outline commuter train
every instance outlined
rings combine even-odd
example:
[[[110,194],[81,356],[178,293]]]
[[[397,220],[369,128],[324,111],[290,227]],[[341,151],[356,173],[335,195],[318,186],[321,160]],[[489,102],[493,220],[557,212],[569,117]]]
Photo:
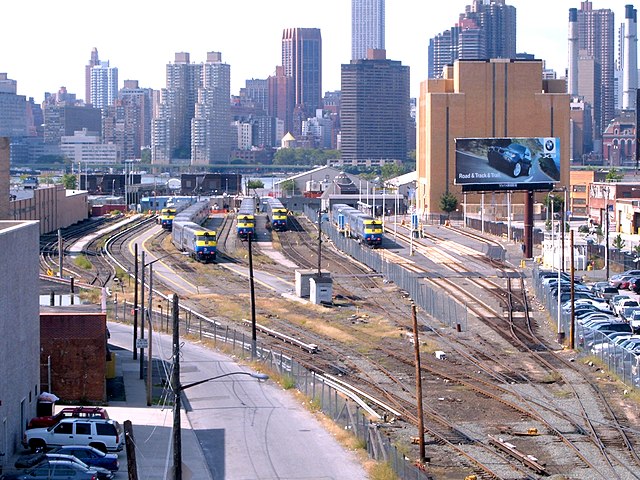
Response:
[[[169,204],[164,208],[161,211],[159,218],[159,222],[163,229],[171,231],[172,227],[173,221],[177,214],[192,204],[194,200],[184,200],[177,203],[173,203]]]
[[[255,237],[255,221],[256,201],[255,197],[246,197],[242,199],[237,216],[237,222],[236,229],[238,237],[243,238],[247,238],[249,234]]]
[[[377,247],[381,245],[383,233],[382,222],[373,218],[373,217],[350,206],[345,204],[335,204],[332,208],[332,220],[340,232],[349,237],[356,239],[360,242],[372,247]]]
[[[167,230],[171,230],[172,228],[173,221],[177,213],[176,207],[166,207],[161,210],[160,219],[160,223],[163,229]]]
[[[272,229],[276,231],[286,231],[288,228],[288,219],[287,210],[278,199],[270,197],[265,197],[264,201],[267,214],[269,217]]]
[[[190,206],[181,212],[173,219],[172,238],[173,244],[180,250],[188,253],[192,258],[201,262],[207,263],[215,260],[217,249],[217,236],[215,231],[202,227],[202,223],[209,217],[210,207],[210,203],[208,199],[196,203]]]

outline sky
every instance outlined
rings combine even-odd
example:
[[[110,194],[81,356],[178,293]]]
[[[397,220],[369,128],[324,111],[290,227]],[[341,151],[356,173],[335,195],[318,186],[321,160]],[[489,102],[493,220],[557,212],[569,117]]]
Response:
[[[205,62],[207,51],[221,52],[223,61],[231,66],[231,95],[237,95],[247,79],[266,79],[281,62],[281,37],[284,28],[321,28],[323,59],[322,92],[340,90],[340,65],[351,61],[351,0],[324,0],[320,2],[302,2],[298,0],[187,0],[183,3],[112,0],[108,2],[22,0],[3,3],[3,25],[0,29],[0,71],[17,82],[18,94],[33,98],[38,104],[43,100],[45,92],[57,92],[62,86],[84,100],[85,85],[84,72],[93,47],[97,47],[100,59],[118,68],[120,89],[125,80],[139,80],[140,87],[158,89],[165,87],[165,65],[174,61],[175,52],[189,52],[191,61],[196,63]],[[418,97],[420,85],[427,77],[429,39],[454,25],[470,0],[386,0],[386,57],[410,66],[411,96]],[[580,0],[506,0],[517,10],[517,51],[532,53],[562,77],[567,62],[568,8],[580,8]],[[593,8],[609,8],[615,13],[615,29],[624,21],[624,5],[634,3],[630,0],[592,0]]]

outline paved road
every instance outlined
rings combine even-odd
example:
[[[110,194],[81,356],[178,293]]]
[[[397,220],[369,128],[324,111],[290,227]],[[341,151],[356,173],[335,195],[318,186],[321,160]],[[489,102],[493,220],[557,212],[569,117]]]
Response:
[[[297,400],[270,380],[263,382],[246,375],[231,375],[184,390],[183,405],[187,412],[182,426],[184,435],[194,432],[202,453],[191,451],[191,466],[186,459],[185,463],[194,473],[194,478],[208,478],[199,468],[206,468],[213,479],[253,480],[260,479],[318,479],[351,480],[366,479],[367,475],[353,453],[345,450]],[[229,358],[199,345],[184,341],[181,353],[181,385],[245,369]],[[128,348],[131,344],[131,326],[110,323],[111,343]],[[157,357],[169,362],[171,357],[171,337],[154,333],[154,351]],[[153,456],[153,448],[157,449],[156,454],[164,458],[167,451],[166,444],[163,448],[152,447],[146,456]]]

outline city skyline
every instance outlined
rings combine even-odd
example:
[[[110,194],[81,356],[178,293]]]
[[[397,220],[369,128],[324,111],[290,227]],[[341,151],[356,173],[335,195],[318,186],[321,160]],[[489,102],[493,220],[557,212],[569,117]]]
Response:
[[[248,79],[264,79],[275,73],[275,67],[281,63],[281,35],[285,28],[320,28],[323,42],[322,92],[340,90],[340,65],[349,63],[351,56],[351,2],[347,0],[326,0],[321,7],[300,9],[298,3],[291,0],[262,1],[248,0],[240,12],[231,4],[195,4],[188,10],[173,10],[165,15],[163,9],[149,9],[145,5],[114,0],[97,15],[88,16],[86,5],[76,0],[67,1],[63,10],[47,11],[51,4],[40,0],[7,4],[7,18],[15,19],[0,31],[0,40],[5,45],[19,45],[3,52],[0,70],[18,83],[18,93],[42,102],[45,92],[55,93],[62,85],[79,98],[85,98],[84,71],[95,46],[103,60],[119,71],[120,89],[125,79],[138,80],[141,87],[159,89],[165,86],[166,63],[172,62],[176,52],[189,52],[194,59],[206,58],[206,52],[218,51],[231,68],[231,94],[236,95]],[[437,10],[415,9],[415,1],[398,0],[386,6],[386,57],[411,68],[411,97],[418,97],[420,83],[428,78],[427,61],[429,39],[454,24],[471,0],[457,0],[439,4]],[[517,51],[530,53],[543,60],[562,77],[568,62],[568,8],[580,8],[580,0],[557,0],[546,9],[540,8],[541,3],[524,0],[507,0],[517,11]],[[592,0],[593,8],[609,8],[614,12],[616,30],[624,20],[624,4],[640,5],[627,0]]]

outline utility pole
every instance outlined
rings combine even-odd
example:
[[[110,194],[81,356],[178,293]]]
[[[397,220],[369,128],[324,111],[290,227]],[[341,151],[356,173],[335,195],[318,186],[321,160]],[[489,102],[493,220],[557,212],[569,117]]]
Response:
[[[172,339],[173,343],[173,367],[171,381],[171,387],[174,394],[173,419],[173,480],[182,480],[182,455],[181,432],[181,422],[180,418],[181,412],[181,396],[180,373],[180,365],[179,361],[180,351],[179,324],[179,307],[178,296],[174,292],[173,297],[173,335]]]
[[[250,287],[250,293],[252,334],[252,359],[256,359],[257,339],[256,319],[255,306],[255,300],[254,277],[252,255],[252,232],[250,231],[247,236],[248,238],[249,267]]]
[[[134,275],[135,279],[134,286],[134,295],[133,318],[133,360],[137,360],[137,344],[136,346],[137,338],[138,310],[138,245],[136,242],[134,245],[134,255],[135,259],[134,264]]]
[[[152,323],[153,307],[152,303],[153,283],[153,262],[149,264],[149,279],[150,285],[149,290],[149,299],[147,312],[148,324],[148,343],[149,341],[148,349],[147,372],[147,406],[151,406],[152,402],[152,377],[153,373],[152,358],[152,334],[153,328]]]
[[[570,333],[569,344],[569,348],[574,349],[575,347],[575,291],[574,282],[572,281],[570,285],[571,305]],[[575,272],[574,257],[574,234],[573,230],[570,230],[570,269],[571,279],[574,279]],[[557,294],[560,294],[559,290]]]
[[[140,323],[140,339],[143,340],[144,338],[145,308],[144,296],[145,286],[145,253],[142,249],[141,256],[141,295],[140,308],[141,312]],[[139,352],[140,358],[139,375],[139,379],[142,380],[144,379],[144,348],[141,347]]]
[[[322,236],[321,223],[321,211],[319,208],[318,213],[318,271],[317,273],[318,279],[321,278],[321,249],[322,241],[321,234]]]
[[[416,379],[416,392],[417,404],[418,426],[419,454],[421,464],[425,462],[425,457],[424,426],[421,375],[420,353],[419,346],[418,327],[417,320],[416,307],[413,302],[411,306],[413,325],[415,359]]]

